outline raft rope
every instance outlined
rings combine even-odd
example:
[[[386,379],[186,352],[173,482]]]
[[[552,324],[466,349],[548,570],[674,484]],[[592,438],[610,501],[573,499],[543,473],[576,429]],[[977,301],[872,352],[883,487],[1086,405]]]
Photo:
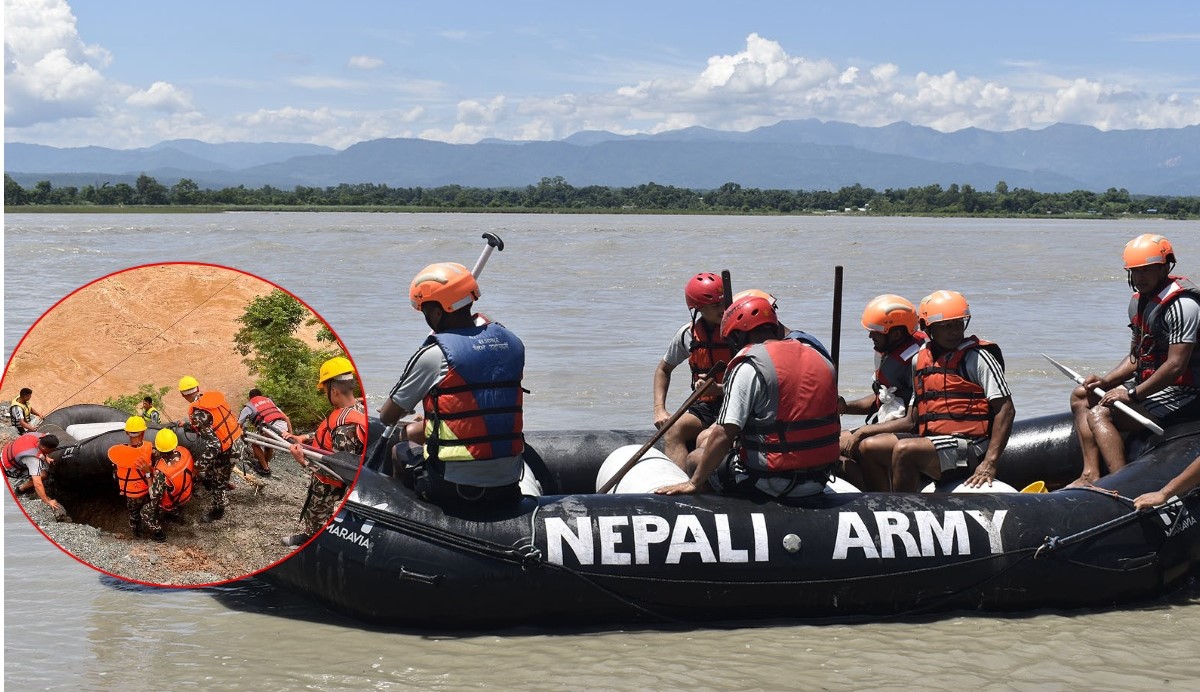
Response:
[[[159,338],[168,331],[188,317],[238,280],[243,277],[239,274],[215,291],[198,304],[148,340],[141,344],[133,351],[115,363],[112,367],[100,374],[51,408],[52,411],[57,409],[70,400],[120,366],[126,361],[136,355],[145,355],[140,350]],[[165,401],[162,411],[166,412]]]

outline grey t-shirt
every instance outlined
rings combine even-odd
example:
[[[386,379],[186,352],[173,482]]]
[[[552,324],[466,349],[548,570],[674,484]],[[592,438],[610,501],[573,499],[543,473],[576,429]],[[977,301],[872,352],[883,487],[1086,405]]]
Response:
[[[675,367],[688,360],[690,353],[689,349],[692,324],[689,322],[684,324],[674,335],[662,360],[670,366]]]
[[[744,429],[748,420],[765,421],[770,407],[769,393],[762,378],[750,362],[744,361],[736,364],[727,375],[725,382],[725,398],[716,422],[723,425],[732,424]]]

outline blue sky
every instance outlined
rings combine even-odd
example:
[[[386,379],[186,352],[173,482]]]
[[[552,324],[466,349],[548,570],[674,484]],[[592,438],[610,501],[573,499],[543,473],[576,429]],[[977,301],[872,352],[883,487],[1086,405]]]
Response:
[[[1200,125],[1200,2],[923,2],[637,2],[326,2],[259,0],[189,2],[104,0],[5,0],[5,140],[64,146],[140,147],[171,139],[308,142],[340,148],[379,137],[418,137],[465,144],[485,138],[560,139],[578,131],[657,132],[695,125],[742,131],[788,119],[815,118],[878,126],[901,120],[942,130],[1041,128],[1055,122],[1086,124],[1109,130]]]

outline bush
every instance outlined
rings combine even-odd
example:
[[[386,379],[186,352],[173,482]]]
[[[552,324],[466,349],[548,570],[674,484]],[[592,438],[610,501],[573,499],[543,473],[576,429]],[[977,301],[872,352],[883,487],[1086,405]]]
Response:
[[[164,420],[167,416],[163,404],[163,398],[171,388],[164,386],[156,390],[152,384],[147,383],[140,385],[137,393],[107,398],[102,404],[122,410],[132,415],[138,414],[138,408],[146,396],[152,397],[154,406],[163,412]]]

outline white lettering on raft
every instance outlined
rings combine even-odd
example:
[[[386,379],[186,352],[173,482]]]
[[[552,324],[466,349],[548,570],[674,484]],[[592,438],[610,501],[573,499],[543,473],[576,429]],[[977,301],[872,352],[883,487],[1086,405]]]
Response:
[[[838,528],[832,559],[847,559],[851,550],[861,550],[865,558],[895,558],[901,553],[903,557],[928,557],[940,555],[971,555],[970,541],[966,516],[971,518],[987,532],[990,553],[997,554],[1003,552],[1001,529],[1008,510],[998,510],[990,517],[980,510],[946,510],[940,520],[933,511],[916,511],[911,515],[894,511],[876,511],[872,513],[876,526],[877,542],[860,513],[853,512],[839,512]]]
[[[327,532],[344,540],[349,541],[369,550],[372,546],[371,542],[365,534],[369,529],[364,526],[363,534],[341,526],[331,523],[326,529]]]
[[[567,549],[580,565],[626,565],[651,563],[651,545],[667,545],[663,564],[679,564],[690,554],[703,563],[740,563],[769,561],[769,549],[764,514],[750,514],[753,546],[735,547],[728,515],[714,514],[713,525],[706,529],[697,515],[682,514],[676,516],[673,523],[667,518],[651,515],[619,516],[596,516],[577,516],[571,520],[559,517],[546,517],[544,523],[547,545],[547,560],[562,565]]]

